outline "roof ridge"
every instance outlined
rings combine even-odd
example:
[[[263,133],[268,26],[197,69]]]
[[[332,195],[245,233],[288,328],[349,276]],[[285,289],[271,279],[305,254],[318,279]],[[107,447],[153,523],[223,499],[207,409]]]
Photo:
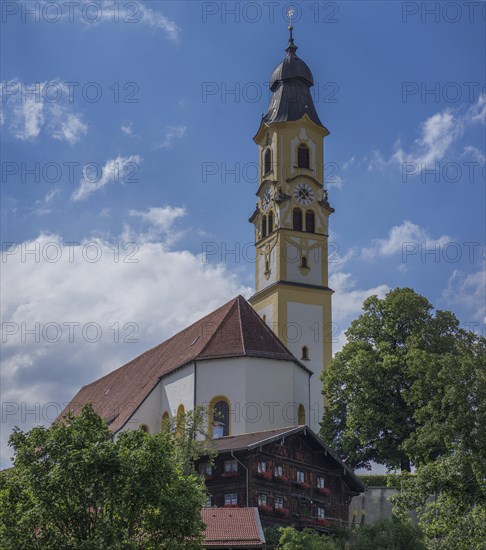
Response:
[[[231,302],[233,302],[221,320],[217,325],[211,336],[210,336],[205,344],[194,359],[198,359],[204,352],[208,348],[209,344],[213,341],[218,330],[226,320],[230,314],[233,310],[236,303],[239,297],[237,297],[230,301],[225,304],[226,306]]]
[[[242,342],[243,349],[243,353],[246,355],[247,352],[246,347],[245,339],[243,330],[242,315],[241,305],[241,300],[244,299],[241,295],[238,295],[237,299],[238,314],[240,322],[239,321],[240,334]]]
[[[227,436],[222,437],[217,439],[218,441],[231,439],[237,437],[245,436],[255,434],[265,433],[269,432],[273,432],[283,430],[289,430],[295,428],[299,426],[294,426],[288,425],[290,426],[285,426],[278,428],[270,428],[268,429],[255,432],[251,432],[239,434],[235,434]]]

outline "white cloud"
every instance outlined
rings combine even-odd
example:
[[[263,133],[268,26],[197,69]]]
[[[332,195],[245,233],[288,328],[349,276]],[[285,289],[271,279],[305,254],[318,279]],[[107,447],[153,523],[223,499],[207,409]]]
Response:
[[[337,189],[341,189],[344,185],[344,179],[340,176],[336,174],[335,174],[326,179],[325,183],[327,188],[329,189],[333,188]]]
[[[151,242],[163,237],[166,245],[173,245],[183,233],[183,231],[178,231],[174,229],[174,223],[179,219],[186,215],[186,211],[184,208],[168,206],[161,207],[152,207],[145,211],[130,210],[128,215],[138,218],[150,226],[147,232],[135,232],[130,226],[126,226],[124,236],[128,240],[136,240],[139,242]]]
[[[128,135],[132,135],[133,133],[133,125],[131,121],[128,125],[123,125],[121,126],[121,130],[124,134]]]
[[[49,191],[45,195],[43,200],[37,200],[34,209],[34,213],[39,216],[51,213],[52,211],[51,205],[54,200],[62,191],[58,188],[54,188]]]
[[[159,148],[172,148],[173,144],[176,139],[180,139],[184,137],[186,132],[186,126],[182,125],[176,126],[167,126],[163,142],[159,146]]]
[[[185,250],[169,251],[164,241],[125,243],[93,239],[74,244],[66,244],[59,235],[44,234],[32,241],[21,243],[25,250],[39,250],[38,258],[29,254],[22,262],[20,251],[9,256],[2,252],[2,318],[4,322],[3,335],[2,401],[4,406],[11,403],[11,411],[2,427],[2,467],[7,466],[9,452],[5,445],[12,426],[17,424],[23,429],[29,429],[36,423],[48,423],[83,385],[94,380],[162,341],[238,294],[249,296],[253,290],[242,285],[226,266],[203,262],[202,256]],[[177,208],[163,216],[154,209],[148,217],[166,229],[170,228],[169,218],[177,219]],[[22,417],[22,410],[37,410],[39,414]],[[35,341],[37,335],[25,333],[38,327],[39,343]],[[7,335],[6,329],[19,329],[16,334]],[[99,342],[86,341],[100,335]]]
[[[486,157],[484,153],[476,147],[472,146],[464,146],[464,151],[462,156],[466,157],[470,157],[474,158],[477,162],[481,163],[485,163],[486,159]]]
[[[88,125],[82,121],[82,114],[74,112],[74,107],[70,99],[70,92],[68,87],[57,79],[48,82],[26,83],[15,80],[0,82],[0,89],[3,105],[3,122],[15,138],[24,141],[32,141],[36,139],[44,132],[51,138],[73,144],[77,143],[88,131]],[[56,92],[59,99],[54,101]]]
[[[388,257],[398,253],[403,254],[409,252],[413,249],[430,249],[436,246],[443,247],[446,243],[451,242],[451,237],[444,235],[437,238],[433,238],[426,229],[424,229],[408,220],[405,220],[401,225],[393,226],[389,232],[387,238],[381,239],[373,239],[372,246],[364,248],[361,254],[364,259],[372,259],[378,256]]]
[[[84,169],[80,185],[72,195],[72,200],[77,201],[84,200],[94,192],[105,187],[110,183],[123,183],[126,177],[133,173],[134,166],[138,170],[138,166],[142,160],[139,155],[132,155],[124,157],[120,155],[114,159],[107,160],[101,169],[101,173],[88,173]]]
[[[420,174],[423,170],[435,168],[436,163],[444,159],[451,150],[453,145],[462,137],[467,129],[478,123],[486,123],[486,99],[485,95],[480,95],[478,102],[465,111],[458,109],[446,109],[431,116],[421,124],[419,129],[420,135],[407,150],[398,139],[394,146],[394,152],[387,161],[379,151],[375,151],[367,170],[381,169],[391,166],[397,166],[402,170],[405,163],[415,167],[414,175]]]
[[[483,268],[474,273],[467,274],[459,270],[454,270],[448,281],[447,287],[444,291],[442,297],[446,302],[452,306],[458,306],[464,308],[469,311],[473,318],[466,321],[469,322],[477,322],[486,326],[486,270],[483,263]]]

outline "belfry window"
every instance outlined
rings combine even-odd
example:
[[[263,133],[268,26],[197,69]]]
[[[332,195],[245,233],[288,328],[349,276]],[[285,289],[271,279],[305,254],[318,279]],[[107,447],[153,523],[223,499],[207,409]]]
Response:
[[[268,215],[268,233],[270,234],[273,230],[273,212],[270,212]]]
[[[293,213],[293,229],[298,231],[302,231],[302,213],[301,209],[297,208],[294,208]]]
[[[270,148],[267,148],[264,155],[264,174],[266,174],[270,172],[272,168],[272,153]]]
[[[315,215],[313,211],[311,210],[307,210],[306,213],[306,232],[313,233],[315,232]]]
[[[300,144],[298,148],[297,154],[298,160],[298,167],[301,168],[309,168],[309,151],[308,147],[304,144]]]
[[[266,237],[267,235],[267,217],[265,216],[263,216],[261,224],[261,237],[262,239]]]

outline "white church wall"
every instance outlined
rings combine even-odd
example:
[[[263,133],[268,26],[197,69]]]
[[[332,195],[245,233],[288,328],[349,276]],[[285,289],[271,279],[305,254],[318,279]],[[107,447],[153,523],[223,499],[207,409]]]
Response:
[[[118,433],[129,430],[139,429],[141,425],[146,425],[151,433],[159,432],[160,428],[161,414],[161,390],[160,392],[161,383],[160,381],[138,408],[129,420]]]
[[[297,424],[297,409],[300,402],[304,405],[307,413],[308,395],[308,376],[305,371],[290,361],[285,361],[247,357],[206,361],[198,364],[197,373],[197,400],[199,404],[207,404],[216,396],[225,396],[230,404],[230,430],[233,435],[289,426]]]
[[[160,417],[164,412],[168,412],[171,418],[175,416],[180,405],[184,406],[185,411],[192,410],[194,403],[194,382],[195,378],[194,369],[194,364],[190,364],[166,376],[162,379],[161,392],[161,402]]]
[[[287,279],[291,281],[316,285],[322,285],[322,253],[317,240],[307,239],[307,246],[303,250],[307,258],[309,270],[306,274],[299,268],[301,260],[301,253],[295,244],[287,243],[286,255],[287,263]],[[293,239],[301,244],[303,239]]]

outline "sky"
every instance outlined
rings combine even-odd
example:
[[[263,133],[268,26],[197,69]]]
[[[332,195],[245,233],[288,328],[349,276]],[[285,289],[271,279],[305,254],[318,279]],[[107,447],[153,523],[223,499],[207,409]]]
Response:
[[[28,2],[1,2],[1,265],[2,331],[0,468],[8,466],[11,454],[6,442],[14,424],[24,430],[53,420],[80,387],[109,372],[239,294],[250,297],[254,287],[253,229],[248,220],[255,205],[257,148],[252,139],[270,100],[268,81],[275,66],[284,58],[288,35],[287,2],[106,1]],[[485,114],[486,3],[475,2],[294,2],[294,35],[299,54],[315,75],[314,99],[321,120],[332,133],[325,140],[325,171],[330,203],[336,210],[330,221],[330,286],[333,290],[334,352],[344,346],[346,326],[359,315],[365,297],[399,287],[413,287],[437,308],[452,310],[465,328],[486,335]]]

